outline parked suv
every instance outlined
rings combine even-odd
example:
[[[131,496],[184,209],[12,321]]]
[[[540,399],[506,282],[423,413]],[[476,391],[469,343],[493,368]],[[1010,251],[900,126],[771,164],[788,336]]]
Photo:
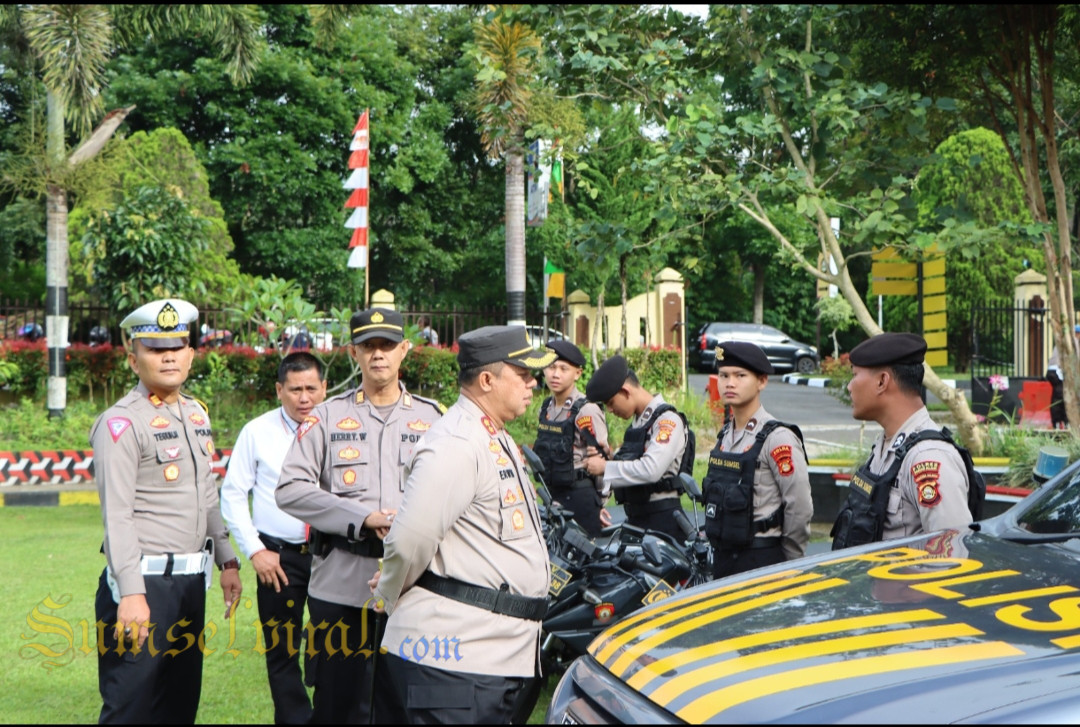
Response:
[[[717,343],[727,340],[754,343],[761,347],[776,370],[781,372],[794,371],[801,373],[810,373],[818,369],[819,355],[815,347],[792,339],[785,333],[771,326],[748,323],[724,322],[711,322],[700,327],[688,348],[688,360],[691,365],[696,365],[699,371],[712,372],[716,370],[715,347]]]

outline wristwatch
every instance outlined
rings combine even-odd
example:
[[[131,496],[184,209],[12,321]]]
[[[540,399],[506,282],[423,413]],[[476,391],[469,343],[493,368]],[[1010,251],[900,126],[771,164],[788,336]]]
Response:
[[[223,563],[218,566],[221,571],[228,569],[233,569],[240,570],[240,565],[238,559],[234,557],[234,558]]]

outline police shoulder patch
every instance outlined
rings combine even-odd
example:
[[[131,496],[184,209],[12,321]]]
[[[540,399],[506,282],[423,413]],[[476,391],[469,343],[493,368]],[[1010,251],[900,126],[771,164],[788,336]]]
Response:
[[[778,472],[782,476],[787,476],[792,474],[794,470],[792,455],[792,447],[788,444],[784,444],[776,447],[771,450],[769,454],[776,464]]]
[[[656,426],[658,430],[655,439],[656,442],[665,444],[671,441],[671,435],[676,426],[676,422],[668,419],[661,419]]]
[[[575,424],[579,429],[586,430],[595,437],[595,430],[593,426],[593,420],[591,416],[587,415],[582,415],[575,420]]]
[[[911,474],[914,481],[919,500],[919,504],[924,507],[933,507],[940,503],[942,498],[939,485],[941,462],[933,460],[925,460],[914,464],[911,468]]]
[[[107,420],[106,425],[115,444],[127,429],[131,427],[132,423],[129,419],[122,417],[114,417]]]

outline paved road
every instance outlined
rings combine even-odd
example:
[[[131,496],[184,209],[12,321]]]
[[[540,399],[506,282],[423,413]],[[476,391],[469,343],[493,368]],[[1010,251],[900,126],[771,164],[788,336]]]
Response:
[[[881,431],[880,426],[873,422],[858,422],[852,418],[850,407],[842,402],[823,388],[785,384],[778,374],[770,378],[769,384],[762,394],[762,402],[766,409],[776,417],[800,427],[806,443],[809,457],[822,457],[837,453],[839,448],[854,449],[867,448]],[[708,374],[691,373],[689,379],[691,390],[707,397]]]

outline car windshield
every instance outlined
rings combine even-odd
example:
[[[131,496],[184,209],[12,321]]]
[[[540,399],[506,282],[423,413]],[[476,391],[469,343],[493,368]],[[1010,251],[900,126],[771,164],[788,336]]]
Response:
[[[1076,534],[1080,537],[1080,474],[1076,474],[1042,497],[1023,513],[1016,521],[1019,526],[1031,533],[1046,534]]]

